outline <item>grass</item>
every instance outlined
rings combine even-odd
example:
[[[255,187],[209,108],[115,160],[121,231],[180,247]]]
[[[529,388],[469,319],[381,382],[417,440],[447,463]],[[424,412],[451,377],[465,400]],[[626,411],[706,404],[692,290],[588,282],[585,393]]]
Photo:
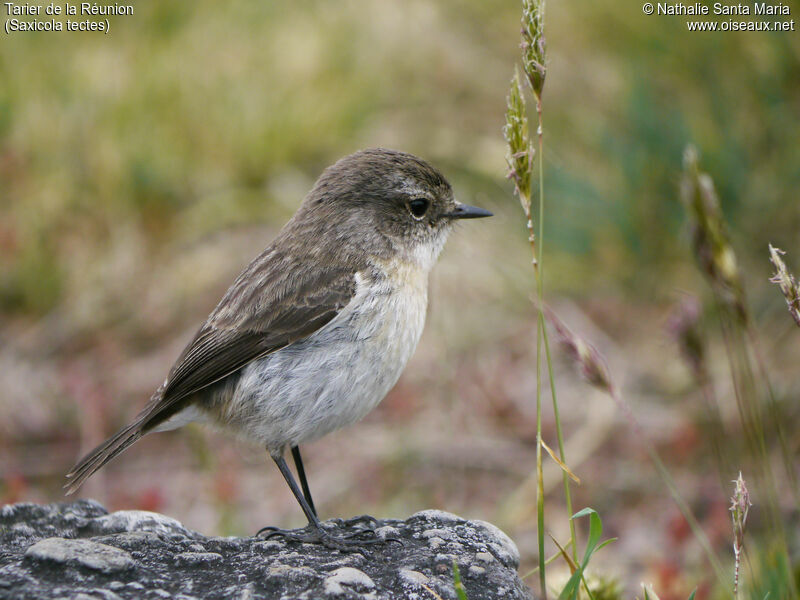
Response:
[[[776,272],[770,280],[772,282],[778,285],[786,300],[788,310],[797,325],[800,327],[800,286],[791,272],[789,272],[782,258],[785,252],[775,247],[769,244],[770,260],[776,268]]]
[[[711,287],[725,343],[739,416],[739,423],[744,439],[744,449],[738,457],[741,462],[753,475],[762,500],[760,506],[765,524],[757,537],[765,552],[778,554],[786,568],[779,576],[778,595],[797,596],[797,587],[786,535],[788,525],[779,499],[788,495],[799,501],[795,465],[781,414],[760,347],[759,337],[745,295],[742,279],[711,176],[700,171],[696,151],[690,147],[685,153],[685,171],[682,189],[682,197],[689,218],[696,261]],[[731,510],[734,526],[734,595],[739,588],[739,568],[743,543],[743,531],[751,500],[739,472]],[[787,477],[780,488],[772,467],[777,448]]]
[[[515,182],[515,189],[524,213],[531,251],[537,298],[536,305],[538,313],[536,332],[536,424],[537,524],[540,592],[543,598],[547,597],[544,538],[544,491],[542,457],[542,449],[547,447],[542,436],[542,354],[545,354],[558,442],[559,457],[555,460],[564,469],[562,474],[567,512],[572,513],[569,470],[567,466],[550,348],[544,317],[544,264],[543,260],[545,203],[544,186],[544,160],[543,94],[547,68],[546,44],[544,36],[545,0],[525,0],[522,4],[521,32],[522,65],[524,76],[535,99],[537,118],[536,138],[538,142],[538,213],[534,221],[531,192],[534,160],[537,156],[529,134],[524,93],[517,70],[512,79],[507,102],[506,124],[503,130],[507,146],[507,160],[510,178]],[[576,550],[576,534],[574,526],[570,520],[570,541],[574,559]]]
[[[610,394],[639,439],[712,566],[719,586],[724,588],[727,580],[721,563],[710,542],[646,434],[612,382],[605,362],[593,346],[572,332],[552,311],[544,307],[543,286],[544,193],[542,97],[547,70],[544,35],[544,1],[522,0],[522,71],[536,102],[538,157],[530,138],[525,99],[519,75],[515,70],[508,96],[504,134],[509,172],[524,212],[533,259],[538,317],[536,329],[536,441],[538,572],[541,597],[547,598],[545,546],[544,486],[542,463],[542,412],[541,397],[542,381],[541,358],[544,347],[553,397],[553,407],[560,454],[556,461],[562,466],[567,510],[572,513],[568,476],[573,474],[566,464],[550,350],[545,327],[545,312],[568,352],[588,382]],[[756,475],[757,484],[764,497],[766,545],[783,558],[779,563],[789,565],[780,577],[779,595],[797,595],[786,538],[767,438],[778,440],[791,491],[798,497],[795,469],[764,359],[759,348],[757,334],[745,295],[743,281],[711,176],[700,171],[696,149],[689,147],[684,154],[684,175],[681,185],[681,198],[686,209],[691,230],[693,252],[698,265],[712,289],[722,325],[742,429],[748,453],[736,456]],[[584,509],[570,519],[572,557],[553,539],[573,574],[558,594],[560,599],[576,600],[582,582],[589,598],[593,598],[583,574],[595,549],[600,549],[601,522],[594,509]],[[737,597],[744,540],[744,527],[750,507],[749,493],[739,472],[731,508],[734,540],[733,594]],[[677,337],[684,355],[703,388],[708,407],[713,403],[713,388],[703,361],[702,341],[682,317]],[[780,286],[793,317],[797,320],[798,286],[781,261],[779,252],[770,247],[772,261],[778,271],[772,280]],[[577,564],[574,517],[591,515],[589,538],[584,558]],[[533,160],[538,159],[538,235],[535,231],[532,203]],[[725,475],[718,435],[711,437],[722,479]],[[717,421],[719,416],[714,411],[710,420]]]

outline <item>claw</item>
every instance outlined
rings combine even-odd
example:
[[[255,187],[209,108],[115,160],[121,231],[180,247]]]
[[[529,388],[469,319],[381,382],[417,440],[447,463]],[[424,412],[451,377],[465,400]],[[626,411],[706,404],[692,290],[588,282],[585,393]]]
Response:
[[[344,536],[339,536],[333,535],[326,531],[321,529],[282,530],[274,527],[267,527],[260,530],[259,534],[264,531],[269,531],[268,535],[262,536],[266,539],[270,539],[274,537],[281,537],[288,542],[306,543],[313,544],[320,544],[327,548],[336,550],[349,551],[356,551],[360,549],[365,545],[381,541],[378,538],[370,540],[360,539],[359,536],[364,532],[358,532]]]
[[[288,542],[319,544],[331,549],[350,551],[355,551],[366,545],[394,542],[401,543],[397,538],[380,538],[373,528],[358,528],[354,531],[340,534],[334,534],[325,529],[310,525],[302,529],[286,530],[271,526],[262,527],[255,535],[268,539],[280,536]],[[378,524],[378,520],[373,517],[364,516],[346,520],[336,519],[332,521],[338,526],[344,528],[348,525],[366,521],[371,523]]]
[[[361,538],[365,543],[370,543],[374,540],[369,538],[379,539],[374,530],[366,529],[362,530],[357,530],[357,531],[340,536],[340,539],[344,539],[347,540],[351,539],[355,540]]]
[[[404,544],[403,540],[397,537],[391,536],[387,536],[379,539],[384,542],[387,543],[393,542],[399,544],[400,546],[404,546]]]
[[[371,515],[362,515],[341,521],[345,526],[352,527],[358,524],[363,523],[369,527],[374,528],[379,525],[379,520]]]

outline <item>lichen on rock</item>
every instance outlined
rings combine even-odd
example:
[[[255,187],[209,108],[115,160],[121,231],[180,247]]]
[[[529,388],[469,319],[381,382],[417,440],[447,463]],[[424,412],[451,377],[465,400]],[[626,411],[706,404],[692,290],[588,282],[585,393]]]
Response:
[[[380,520],[375,523],[376,538],[386,540],[347,552],[280,539],[207,537],[183,527],[177,520],[155,513],[140,511],[107,512],[101,505],[88,499],[75,502],[45,505],[19,504],[0,507],[0,598],[104,598],[121,599],[278,598],[307,599],[334,598],[378,600],[398,598],[454,598],[452,562],[457,561],[470,600],[497,598],[531,599],[530,592],[517,575],[519,555],[514,543],[495,526],[479,521],[469,521],[443,511],[424,511],[402,520]],[[327,521],[325,527],[344,527],[341,522]]]

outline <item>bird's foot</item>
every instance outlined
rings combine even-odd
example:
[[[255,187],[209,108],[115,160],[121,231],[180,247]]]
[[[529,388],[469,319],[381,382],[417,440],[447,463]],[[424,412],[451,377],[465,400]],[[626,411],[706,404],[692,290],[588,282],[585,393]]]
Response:
[[[381,532],[377,531],[381,525],[381,521],[375,517],[368,515],[362,515],[346,519],[333,518],[329,520],[341,527],[348,528],[354,528],[358,531],[365,532],[371,532],[383,542],[394,542],[403,545],[402,540],[395,536],[387,534],[385,531]]]
[[[257,532],[256,536],[268,539],[280,537],[289,542],[320,544],[330,549],[346,551],[356,551],[367,545],[398,540],[389,540],[377,537],[373,529],[359,528],[355,531],[343,534],[334,533],[324,528],[310,524],[303,529],[286,530],[270,526],[264,527]]]
[[[380,522],[378,519],[370,515],[362,515],[346,519],[335,518],[330,520],[340,526],[351,528],[356,527],[359,529],[365,529],[374,530],[379,526]],[[365,527],[357,527],[362,525]]]

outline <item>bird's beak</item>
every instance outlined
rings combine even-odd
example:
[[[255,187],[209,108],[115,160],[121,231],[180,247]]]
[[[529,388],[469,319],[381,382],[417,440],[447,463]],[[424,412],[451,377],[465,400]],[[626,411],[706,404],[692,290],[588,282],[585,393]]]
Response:
[[[489,217],[494,215],[489,211],[481,208],[460,203],[461,202],[456,202],[454,210],[448,213],[448,216],[454,219],[468,219]]]

